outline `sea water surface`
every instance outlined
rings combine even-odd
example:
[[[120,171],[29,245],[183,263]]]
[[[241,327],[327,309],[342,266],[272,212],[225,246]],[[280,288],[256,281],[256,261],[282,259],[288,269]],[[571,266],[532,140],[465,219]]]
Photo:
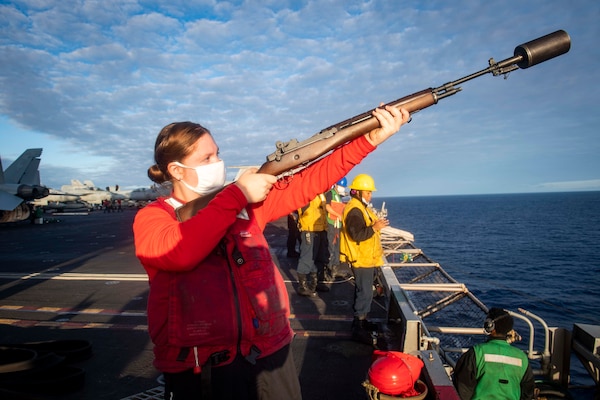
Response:
[[[574,323],[600,325],[600,192],[584,192],[410,197],[377,198],[375,191],[372,203],[378,210],[385,201],[391,226],[412,232],[415,237],[415,245],[423,250],[428,257],[437,262],[456,280],[463,283],[488,307],[501,307],[516,311],[520,307],[539,315],[550,325],[572,329]],[[585,371],[576,365],[578,372]]]

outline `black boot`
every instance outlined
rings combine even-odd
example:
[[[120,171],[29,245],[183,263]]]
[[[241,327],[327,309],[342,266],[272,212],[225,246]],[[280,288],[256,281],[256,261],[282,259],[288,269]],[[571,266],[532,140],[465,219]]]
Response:
[[[376,332],[379,330],[379,326],[377,324],[367,320],[368,319],[363,319],[365,320],[361,320],[363,325],[367,330]]]
[[[288,258],[299,258],[300,254],[300,253],[295,250],[288,250],[287,255]]]
[[[362,343],[374,346],[374,348],[377,344],[377,325],[370,322],[365,319],[360,319],[355,317],[353,321],[352,328],[352,340]]]
[[[331,276],[332,274],[334,280],[336,279],[334,278],[346,279],[350,278],[352,275],[352,271],[350,271],[350,267],[346,264],[342,265],[334,265],[331,269]]]
[[[348,278],[351,275],[349,271],[343,269],[341,265],[334,265],[330,267],[332,279],[335,280],[336,278],[340,278],[344,280]]]
[[[326,283],[331,283],[335,281],[334,268],[333,266],[329,266],[327,265],[322,268],[324,268],[323,275],[323,281]]]
[[[316,291],[323,292],[330,292],[330,286],[323,282],[323,280],[318,278],[318,274],[316,273],[311,273],[310,276],[311,278],[310,287],[314,288]]]
[[[298,274],[298,284],[297,293],[302,296],[314,297],[316,294],[315,290],[310,288],[307,279],[307,275],[305,274]]]

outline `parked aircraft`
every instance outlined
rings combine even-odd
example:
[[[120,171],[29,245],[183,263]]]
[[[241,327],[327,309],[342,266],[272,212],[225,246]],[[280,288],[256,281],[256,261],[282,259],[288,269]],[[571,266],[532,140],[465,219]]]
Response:
[[[163,196],[167,196],[171,193],[171,188],[169,184],[165,183],[166,184],[158,185],[154,184],[149,187],[145,187],[137,188],[130,190],[122,190],[119,185],[107,187],[107,190],[111,191],[111,192],[120,194],[125,196],[126,199],[136,202],[147,202],[155,200],[159,197]]]
[[[80,196],[63,192],[55,189],[49,188],[49,195],[40,199],[36,199],[30,202],[33,206],[42,207],[45,211],[54,210],[52,211],[77,210],[90,210],[93,206],[83,201],[82,201]]]
[[[61,186],[61,191],[67,194],[79,196],[81,200],[94,205],[101,205],[103,201],[107,200],[111,201],[118,200],[125,200],[126,198],[124,195],[99,188],[94,185],[92,181],[86,179],[82,184],[79,180],[73,179],[71,181],[71,185],[65,185]]]
[[[43,206],[49,203],[64,202],[75,202],[80,200],[80,196],[60,191],[55,189],[49,188],[49,194],[45,197],[32,201],[32,205],[39,205]]]
[[[83,183],[75,179],[71,179],[71,185],[63,185],[60,190],[66,194],[74,194],[79,195],[81,200],[96,205],[101,204],[103,200],[130,200],[136,202],[146,202],[153,201],[162,196],[169,196],[171,189],[169,184],[157,185],[153,185],[147,188],[138,188],[131,190],[122,190],[118,185],[106,187],[106,190],[95,186],[93,182],[89,180],[84,180]],[[244,172],[247,168],[251,168],[255,166],[234,166],[229,168],[238,170],[238,171],[233,181],[237,180],[240,174]],[[231,180],[226,183],[231,183]]]
[[[15,222],[25,220],[29,218],[31,213],[30,207],[26,202],[31,200],[43,198],[49,194],[48,189],[40,184],[40,177],[38,168],[41,160],[40,157],[43,149],[39,148],[25,150],[6,170],[3,170],[0,158],[0,223]]]
[[[161,185],[154,185],[148,188],[140,188],[134,189],[127,193],[128,199],[135,201],[151,201],[155,200],[159,197],[169,195],[171,189],[165,186]]]

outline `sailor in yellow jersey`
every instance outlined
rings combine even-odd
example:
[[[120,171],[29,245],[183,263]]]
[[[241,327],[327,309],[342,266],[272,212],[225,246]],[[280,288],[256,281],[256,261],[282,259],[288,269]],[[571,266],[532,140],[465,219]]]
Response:
[[[298,210],[299,218],[298,223],[301,235],[300,254],[297,268],[299,285],[297,291],[299,295],[312,297],[316,296],[316,291],[329,291],[329,287],[324,283],[324,274],[329,258],[327,238],[327,221],[325,209],[325,194],[319,194],[309,204]]]
[[[368,321],[367,316],[370,310],[373,297],[373,286],[376,269],[384,264],[383,251],[380,240],[380,230],[389,225],[389,221],[383,218],[379,219],[373,210],[369,207],[372,197],[372,192],[376,190],[373,178],[365,174],[360,174],[355,177],[350,186],[351,192],[351,199],[346,205],[344,209],[340,246],[340,261],[348,263],[351,267],[355,277],[354,310],[354,319],[352,327],[352,338],[357,341],[372,344],[373,340],[371,333],[377,330],[377,325]]]

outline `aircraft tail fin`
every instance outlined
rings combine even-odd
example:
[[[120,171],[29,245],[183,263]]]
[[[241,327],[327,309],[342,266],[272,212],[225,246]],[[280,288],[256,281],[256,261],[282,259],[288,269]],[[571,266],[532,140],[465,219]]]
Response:
[[[28,210],[25,216],[24,210],[28,207],[20,205],[25,201],[42,198],[48,195],[48,189],[40,185],[39,165],[41,160],[40,157],[42,152],[42,148],[26,149],[15,161],[4,170],[0,161],[0,210],[3,211],[0,215],[0,222],[16,221],[28,218],[29,212]]]
[[[4,183],[11,183],[33,185],[40,185],[40,180],[38,168],[41,160],[40,158],[43,148],[26,149],[4,172]]]
[[[2,164],[1,157],[0,158],[0,184],[1,184],[5,183],[4,172]]]

